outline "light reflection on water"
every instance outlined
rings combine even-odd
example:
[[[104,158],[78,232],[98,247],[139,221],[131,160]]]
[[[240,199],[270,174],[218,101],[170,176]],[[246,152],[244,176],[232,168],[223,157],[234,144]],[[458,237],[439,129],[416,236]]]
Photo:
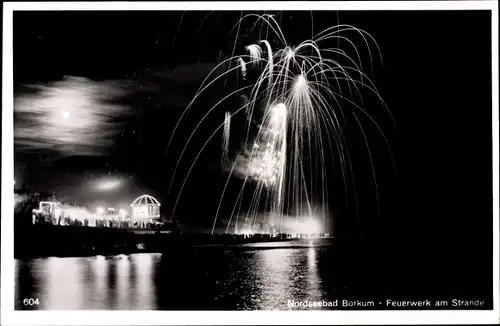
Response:
[[[265,310],[288,309],[287,300],[318,300],[327,299],[318,271],[318,251],[323,249],[318,247],[298,247],[260,250],[201,250],[175,255],[163,254],[137,254],[106,257],[51,258],[27,260],[16,260],[16,309],[27,309],[23,304],[23,298],[40,298],[38,309],[86,309],[93,310],[104,309],[108,310],[199,309],[203,310],[224,309],[261,309]]]

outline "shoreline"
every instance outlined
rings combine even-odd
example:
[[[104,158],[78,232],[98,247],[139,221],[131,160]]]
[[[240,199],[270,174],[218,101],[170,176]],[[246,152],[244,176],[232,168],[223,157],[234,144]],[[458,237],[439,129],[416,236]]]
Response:
[[[122,255],[128,256],[138,254],[166,254],[166,251],[157,251],[144,249],[144,250],[136,249],[138,250],[124,251],[95,252],[75,253],[71,255],[58,255],[54,254],[41,256],[42,255],[20,256],[14,257],[15,260],[28,260],[37,259],[60,258],[86,258],[99,256],[108,257],[112,257]],[[324,244],[309,246],[301,245],[297,244],[288,246],[257,246],[253,247],[247,246],[243,246],[248,243],[244,243],[242,244],[220,244],[194,245],[184,249],[200,250],[207,249],[221,249],[241,252],[242,251],[272,250],[275,249],[294,249],[313,248],[326,247],[331,244]],[[296,242],[300,240],[283,240],[279,241],[271,241],[280,243],[287,242]],[[266,244],[271,243],[268,241],[264,241],[260,242],[254,242],[251,244]]]
[[[207,249],[256,250],[284,248],[302,248],[310,245],[308,241],[323,242],[329,238],[302,238],[274,237],[259,234],[248,237],[231,235],[183,234],[177,233],[167,233],[159,231],[103,228],[54,226],[25,226],[17,229],[14,238],[14,259],[21,260],[54,257],[64,258],[75,257],[110,256],[122,254],[126,255],[142,253],[168,253],[174,251],[199,250]],[[287,242],[296,242],[291,246],[282,246]]]

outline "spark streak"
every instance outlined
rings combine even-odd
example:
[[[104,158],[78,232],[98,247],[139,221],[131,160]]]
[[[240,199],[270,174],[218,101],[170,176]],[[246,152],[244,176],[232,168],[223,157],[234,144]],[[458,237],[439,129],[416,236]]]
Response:
[[[225,112],[224,129],[222,145],[223,156],[222,159],[223,165],[225,165],[228,155],[229,150],[229,146],[230,130],[231,116],[229,112]]]

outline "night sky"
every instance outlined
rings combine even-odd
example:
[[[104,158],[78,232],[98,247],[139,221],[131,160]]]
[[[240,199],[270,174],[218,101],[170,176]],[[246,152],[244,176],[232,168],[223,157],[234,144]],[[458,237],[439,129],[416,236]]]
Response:
[[[230,32],[240,17],[241,12],[16,12],[14,16],[15,133],[21,126],[32,133],[16,139],[15,168],[17,188],[23,184],[32,189],[54,191],[63,200],[74,200],[92,207],[104,202],[127,203],[142,193],[152,194],[162,202],[162,211],[168,214],[176,197],[167,193],[176,159],[190,132],[207,107],[217,101],[226,89],[220,87],[204,96],[181,129],[167,157],[165,149],[175,123],[203,80],[220,59],[231,56],[235,38]],[[379,234],[428,238],[438,236],[454,247],[453,240],[472,239],[466,246],[478,248],[491,239],[492,190],[491,175],[491,18],[489,12],[332,12],[274,12],[291,44],[297,44],[315,33],[338,23],[353,25],[370,33],[378,43],[383,59],[383,65],[375,55],[371,71],[366,51],[362,53],[366,71],[393,114],[395,126],[375,98],[367,98],[365,105],[384,131],[394,155],[395,171],[387,147],[376,128],[367,121],[362,122],[369,141],[377,180],[380,214],[378,210],[372,172],[363,139],[356,124],[346,125],[355,181],[345,190],[343,180],[330,171],[332,188],[329,195],[335,220],[333,226],[337,234]],[[26,113],[18,102],[26,98],[36,104],[42,96],[69,86],[78,85],[86,98],[92,98],[98,130],[87,130],[86,138],[66,147],[57,142],[50,144],[29,140],[41,128],[32,122],[31,102],[24,103]],[[201,228],[210,226],[225,178],[220,169],[220,142],[215,139],[200,159],[184,191],[176,215],[177,221]],[[93,184],[104,178],[119,178],[124,186],[114,192],[104,193],[96,191]],[[195,154],[215,125],[209,121],[186,154],[186,163]],[[236,52],[243,53],[243,46],[256,41],[244,33],[236,45]],[[359,205],[352,204],[354,187]],[[104,91],[107,95],[104,100],[94,95]],[[43,115],[37,115],[38,123],[43,125]],[[173,187],[175,195],[180,183],[176,181]]]

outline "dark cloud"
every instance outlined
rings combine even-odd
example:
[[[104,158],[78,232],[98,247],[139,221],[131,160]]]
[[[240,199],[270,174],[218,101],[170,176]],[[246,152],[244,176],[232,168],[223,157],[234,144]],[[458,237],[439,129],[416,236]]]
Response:
[[[100,155],[105,153],[113,143],[112,137],[119,132],[120,125],[117,120],[131,113],[130,107],[114,101],[126,95],[126,84],[121,81],[93,81],[88,78],[68,76],[61,81],[45,84],[26,85],[22,88],[30,91],[16,95],[14,105],[14,133],[16,149],[22,151],[53,151],[63,155]]]

